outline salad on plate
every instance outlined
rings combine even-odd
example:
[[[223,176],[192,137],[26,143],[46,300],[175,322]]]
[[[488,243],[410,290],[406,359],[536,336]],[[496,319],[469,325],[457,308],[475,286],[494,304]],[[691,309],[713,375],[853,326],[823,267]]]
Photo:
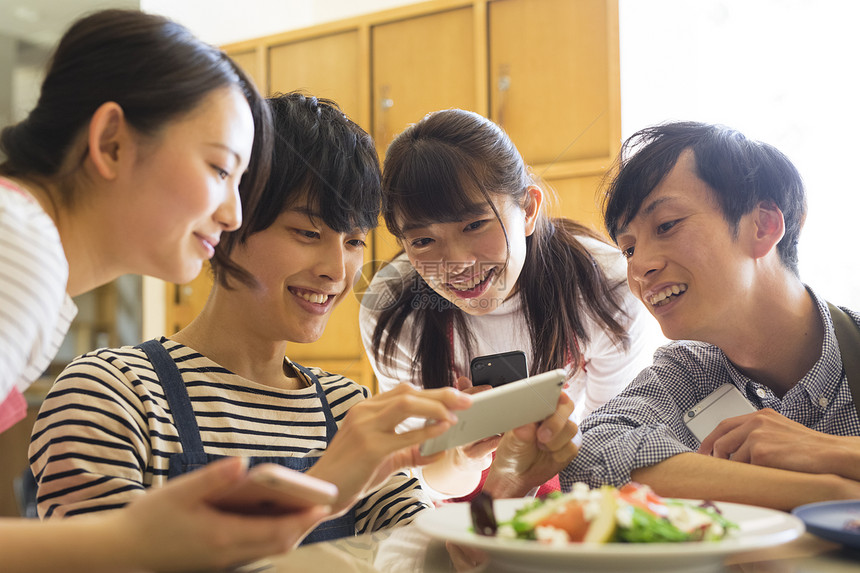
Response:
[[[572,543],[596,544],[614,542],[639,543],[655,543],[723,540],[738,529],[737,525],[723,516],[715,505],[705,502],[696,502],[659,497],[647,486],[631,482],[620,488],[608,486],[592,489],[583,483],[576,483],[569,493],[555,493],[527,504],[518,510],[510,520],[497,523],[493,511],[492,498],[482,493],[471,501],[471,514],[474,531],[481,535],[493,535],[500,538],[532,540],[555,546],[562,546]]]

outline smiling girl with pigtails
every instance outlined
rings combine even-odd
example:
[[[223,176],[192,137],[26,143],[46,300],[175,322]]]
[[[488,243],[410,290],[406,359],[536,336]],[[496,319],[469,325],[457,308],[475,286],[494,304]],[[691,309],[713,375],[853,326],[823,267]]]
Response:
[[[517,350],[525,351],[531,375],[558,368],[568,369],[566,393],[576,405],[572,419],[578,421],[621,391],[649,361],[659,339],[655,323],[626,288],[626,264],[620,253],[588,228],[569,219],[548,217],[545,208],[547,192],[531,173],[508,135],[493,122],[475,113],[453,109],[431,113],[398,135],[387,150],[383,176],[383,213],[388,228],[405,250],[375,276],[363,301],[361,315],[362,337],[382,391],[406,383],[425,388],[452,386],[469,389],[469,363],[478,356]],[[505,442],[497,437],[450,451],[441,461],[423,468],[424,487],[441,499],[463,496],[477,489],[495,447],[506,448]],[[501,488],[503,467],[489,473],[487,488]],[[535,434],[533,444],[541,452],[541,435]]]

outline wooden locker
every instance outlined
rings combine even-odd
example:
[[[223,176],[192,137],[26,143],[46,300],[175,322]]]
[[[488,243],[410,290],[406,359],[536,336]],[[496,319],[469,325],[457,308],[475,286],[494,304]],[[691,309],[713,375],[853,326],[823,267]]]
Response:
[[[617,101],[617,5],[603,0],[496,0],[488,4],[489,30],[490,117],[507,131],[529,164],[541,167],[573,161],[611,157],[616,152],[620,131]]]
[[[368,126],[363,124],[361,89],[361,51],[359,31],[349,30],[343,32],[289,42],[273,46],[269,50],[269,76],[271,93],[286,92],[297,90],[302,90],[314,96],[327,98],[336,101],[347,115],[368,131]]]

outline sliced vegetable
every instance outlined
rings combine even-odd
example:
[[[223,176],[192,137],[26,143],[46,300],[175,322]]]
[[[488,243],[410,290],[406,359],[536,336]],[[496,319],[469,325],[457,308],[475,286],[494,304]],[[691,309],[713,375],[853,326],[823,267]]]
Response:
[[[605,543],[610,541],[614,538],[617,528],[616,512],[617,508],[617,504],[614,487],[604,486],[600,490],[601,493],[599,507],[599,512],[592,522],[583,540],[590,543]]]
[[[563,509],[565,505],[570,498],[561,494],[551,495],[543,500],[537,500],[517,511],[510,523],[514,530],[518,535],[524,532],[526,538],[533,539],[535,527],[555,513]]]
[[[631,512],[630,526],[623,528],[619,528],[617,533],[619,541],[642,543],[667,542],[678,542],[694,540],[690,535],[680,530],[669,521],[637,506],[628,506],[622,510]]]

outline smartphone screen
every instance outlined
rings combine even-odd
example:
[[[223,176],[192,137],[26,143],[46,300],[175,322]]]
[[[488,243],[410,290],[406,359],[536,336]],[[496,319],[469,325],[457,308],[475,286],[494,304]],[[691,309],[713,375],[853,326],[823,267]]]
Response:
[[[474,386],[485,385],[496,387],[528,377],[528,371],[525,353],[521,351],[513,351],[502,353],[477,357],[470,362],[471,379]]]

